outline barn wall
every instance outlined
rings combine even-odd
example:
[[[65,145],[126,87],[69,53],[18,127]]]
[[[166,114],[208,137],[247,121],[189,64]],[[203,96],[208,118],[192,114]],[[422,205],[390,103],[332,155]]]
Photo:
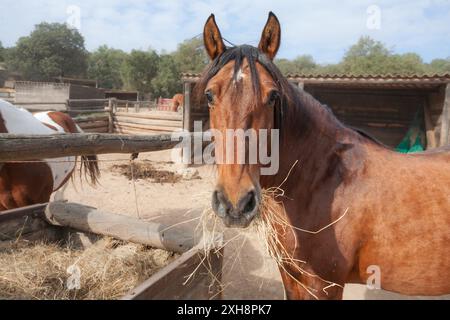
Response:
[[[93,87],[84,86],[76,85],[70,85],[70,89],[69,98],[72,99],[104,99],[105,96],[103,91],[97,88]]]
[[[436,91],[429,94],[428,100],[428,104],[431,116],[431,120],[434,127],[434,132],[436,141],[438,146],[440,146],[440,139],[442,119],[442,114],[445,97],[445,84]]]
[[[319,88],[306,85],[304,90],[308,91],[321,102],[327,105],[332,109],[334,113],[344,124],[362,129],[390,147],[396,147],[404,137],[408,130],[413,120],[418,109],[423,107],[426,101],[427,93],[423,91],[399,90],[353,89],[342,89]]]
[[[64,84],[52,83],[19,82],[16,82],[15,87],[16,91],[15,98],[16,105],[21,105],[26,108],[33,111],[38,110],[65,110],[65,103],[69,96],[69,85]]]

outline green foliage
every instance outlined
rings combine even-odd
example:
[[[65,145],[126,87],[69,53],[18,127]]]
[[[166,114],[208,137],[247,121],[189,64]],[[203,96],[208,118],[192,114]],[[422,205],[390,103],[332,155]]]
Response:
[[[70,29],[66,24],[52,23],[41,23],[35,27],[35,29],[29,36],[20,38],[17,43],[16,47],[7,55],[7,64],[10,69],[21,73],[27,80],[51,80],[57,76],[85,77],[87,69],[87,52],[84,45],[84,38],[76,29]]]
[[[173,56],[165,54],[167,55],[161,55],[160,58],[158,68],[158,74],[152,81],[152,92],[155,97],[173,97],[177,93],[181,92],[182,87],[180,77],[181,79],[179,69],[177,65]]]
[[[203,40],[198,38],[193,38],[195,39],[187,40],[180,44],[177,49],[173,54],[174,60],[178,68],[181,73],[201,73],[209,62],[209,60],[203,47]]]
[[[313,73],[318,67],[314,60],[312,56],[308,55],[302,55],[297,57],[293,60],[283,59],[276,59],[275,63],[283,74],[304,74]]]
[[[5,59],[5,48],[3,46],[1,40],[0,43],[0,62],[3,62]]]
[[[124,84],[124,88],[128,90],[136,90],[143,94],[151,93],[152,85],[152,80],[157,76],[158,72],[159,56],[155,51],[151,50],[147,51],[133,50],[126,58],[124,63],[122,65],[122,79]]]
[[[88,60],[88,78],[97,80],[100,86],[104,88],[115,89],[119,89],[123,87],[123,81],[121,71],[122,66],[127,58],[127,54],[121,50],[113,49],[106,46],[102,46],[90,54]]]
[[[431,73],[435,73],[439,74],[450,73],[450,57],[445,58],[447,59],[436,59],[432,60],[430,64],[428,66],[428,71]]]

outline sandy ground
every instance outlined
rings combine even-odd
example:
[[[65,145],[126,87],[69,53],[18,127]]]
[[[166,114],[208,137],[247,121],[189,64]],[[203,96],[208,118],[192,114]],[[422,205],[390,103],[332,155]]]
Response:
[[[155,183],[145,180],[137,180],[134,184],[125,177],[111,171],[111,166],[115,164],[125,164],[129,162],[129,155],[107,155],[100,156],[101,162],[100,166],[102,174],[100,181],[101,185],[94,188],[85,183],[80,185],[79,176],[55,197],[92,206],[107,212],[140,217],[142,219],[160,222],[170,225],[184,221],[178,228],[184,228],[188,232],[198,224],[198,218],[209,204],[211,193],[215,179],[215,172],[212,167],[202,166],[194,168],[198,172],[201,179],[188,180],[184,179],[176,184],[163,184]],[[225,241],[232,240],[225,246],[225,254],[223,283],[225,287],[223,295],[225,299],[284,299],[283,288],[279,274],[275,264],[265,252],[260,240],[257,236],[248,232],[242,233],[232,230],[227,230],[224,235]],[[345,299],[420,299],[424,297],[407,297],[380,290],[368,290],[365,286],[357,285],[347,285],[343,294]],[[171,152],[167,151],[140,154],[139,160],[151,160],[156,168],[174,171],[181,170],[180,166],[171,163]],[[450,298],[449,296],[440,298]]]

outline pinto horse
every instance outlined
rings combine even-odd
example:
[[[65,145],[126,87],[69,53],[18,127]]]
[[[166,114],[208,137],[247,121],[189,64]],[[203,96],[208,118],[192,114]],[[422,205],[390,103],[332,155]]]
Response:
[[[374,271],[378,270],[381,288],[407,295],[441,295],[450,293],[450,179],[450,149],[447,147],[417,154],[399,154],[342,124],[329,109],[304,91],[290,84],[282,75],[273,62],[280,45],[281,27],[275,15],[271,12],[257,48],[246,45],[226,48],[213,15],[208,19],[204,29],[204,42],[206,50],[212,62],[203,74],[196,88],[209,103],[211,128],[223,133],[226,129],[279,129],[279,171],[273,175],[261,175],[262,162],[241,164],[235,163],[218,164],[218,181],[212,197],[212,208],[227,226],[245,228],[259,214],[264,214],[261,208],[262,190],[282,186],[281,208],[277,214],[285,217],[291,227],[284,232],[277,232],[278,241],[292,256],[299,268],[294,268],[291,263],[281,263],[280,270],[287,299],[342,299],[344,284],[349,283],[366,283]],[[216,143],[215,154],[223,153],[225,147]]]
[[[65,157],[56,159],[48,159],[40,161],[24,162],[0,163],[0,211],[13,209],[30,205],[48,202],[52,193],[60,189],[70,178],[76,166],[76,157]],[[33,115],[24,109],[18,108],[5,101],[0,100],[0,133],[25,134],[47,135],[59,133],[81,133],[82,131],[75,123],[71,117],[61,112],[41,112]],[[81,156],[81,163],[85,176],[89,176],[91,183],[96,184],[99,174],[97,156]]]

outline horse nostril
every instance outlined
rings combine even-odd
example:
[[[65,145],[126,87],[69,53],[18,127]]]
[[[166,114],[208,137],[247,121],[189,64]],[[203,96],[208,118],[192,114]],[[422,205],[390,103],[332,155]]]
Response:
[[[240,207],[244,209],[242,211],[244,214],[253,212],[255,208],[257,203],[256,196],[254,191],[250,191],[241,201],[241,205]]]
[[[220,217],[225,217],[230,208],[228,202],[224,197],[223,193],[219,191],[215,191],[213,192],[212,201],[212,207],[214,211]]]

